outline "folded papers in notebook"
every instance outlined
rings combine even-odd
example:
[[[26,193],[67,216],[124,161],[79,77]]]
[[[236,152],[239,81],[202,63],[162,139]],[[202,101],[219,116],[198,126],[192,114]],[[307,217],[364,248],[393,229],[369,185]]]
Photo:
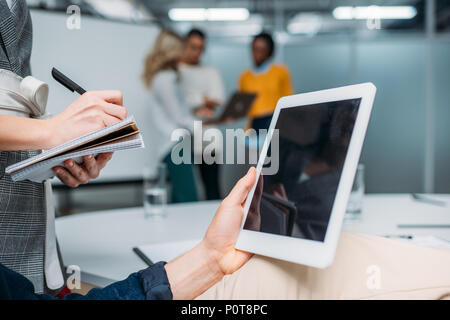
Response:
[[[54,148],[43,152],[35,156],[14,164],[6,168],[5,173],[11,175],[12,181],[17,181],[28,180],[36,182],[41,182],[54,176],[55,174],[52,168],[56,166],[64,166],[64,161],[68,159],[72,159],[78,163],[83,163],[82,157],[86,155],[96,155],[101,153],[112,152],[123,150],[140,148],[144,147],[143,139],[132,116],[122,121],[72,140]]]

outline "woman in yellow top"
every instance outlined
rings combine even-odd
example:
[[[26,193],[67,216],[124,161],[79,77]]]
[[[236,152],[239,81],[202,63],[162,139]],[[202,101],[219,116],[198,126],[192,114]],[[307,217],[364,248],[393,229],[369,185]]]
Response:
[[[248,92],[257,93],[257,96],[248,114],[250,122],[250,126],[255,130],[268,128],[278,99],[284,96],[293,94],[291,78],[287,67],[281,64],[276,64],[271,62],[271,58],[274,54],[275,46],[274,42],[270,34],[264,32],[255,36],[252,42],[252,54],[254,65],[253,69],[248,69],[241,74],[239,81],[239,90],[243,92]]]

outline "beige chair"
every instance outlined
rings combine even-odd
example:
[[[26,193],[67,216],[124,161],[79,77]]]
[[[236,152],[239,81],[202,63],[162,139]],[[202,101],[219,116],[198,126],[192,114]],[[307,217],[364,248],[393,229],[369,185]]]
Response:
[[[343,232],[338,247],[333,265],[326,269],[318,269],[255,255],[239,270],[233,274],[226,277],[196,299],[450,299],[450,250],[419,246],[401,241],[363,234]]]

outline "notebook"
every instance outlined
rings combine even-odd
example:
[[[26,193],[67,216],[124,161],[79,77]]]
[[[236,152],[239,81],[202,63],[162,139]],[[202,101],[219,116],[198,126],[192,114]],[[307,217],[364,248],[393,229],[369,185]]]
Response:
[[[91,154],[96,155],[100,153],[111,152],[130,149],[143,148],[145,144],[133,117],[132,116],[122,121],[72,140],[54,148],[43,152],[35,156],[7,167],[5,172],[10,175],[13,181],[29,180],[35,182],[41,182],[56,175],[52,169],[54,166],[63,166],[64,161],[68,159],[72,159],[78,163],[83,163],[82,157]]]

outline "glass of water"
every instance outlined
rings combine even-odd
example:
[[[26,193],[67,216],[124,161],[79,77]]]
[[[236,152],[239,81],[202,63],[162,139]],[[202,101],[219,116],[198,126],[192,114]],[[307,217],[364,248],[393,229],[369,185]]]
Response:
[[[364,196],[365,192],[364,169],[364,164],[359,164],[357,168],[353,185],[352,189],[347,206],[346,212],[348,217],[356,217],[362,213],[363,201]]]
[[[156,169],[156,172],[149,169],[149,167],[145,167],[144,172],[144,183],[143,187],[144,197],[144,205],[145,217],[148,218],[165,217],[167,213],[167,184],[166,186],[167,168],[164,163],[159,163]]]

